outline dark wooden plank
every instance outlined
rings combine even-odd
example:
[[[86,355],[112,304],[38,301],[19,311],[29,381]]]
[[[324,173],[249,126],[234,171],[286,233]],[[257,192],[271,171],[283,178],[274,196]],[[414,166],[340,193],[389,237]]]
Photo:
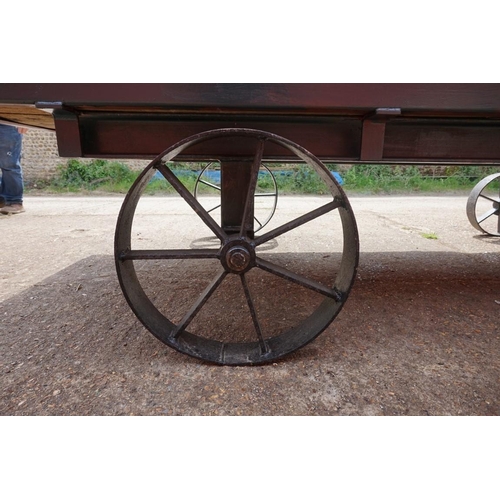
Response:
[[[395,120],[387,123],[383,159],[396,161],[400,159],[404,160],[449,162],[470,160],[475,161],[500,161],[500,124],[487,121],[458,121],[436,120]]]
[[[153,119],[143,116],[136,119],[125,114],[105,117],[85,116],[79,118],[83,155],[90,157],[137,157],[148,158],[159,154],[168,147],[185,138],[211,129],[236,127],[263,130],[283,136],[301,145],[315,154],[324,157],[335,151],[335,157],[347,159],[358,159],[361,137],[361,121],[353,119],[340,119],[296,120],[286,119],[270,120],[237,118],[231,121],[220,119],[216,120],[202,119],[198,120],[157,118]],[[245,140],[222,140],[194,146],[186,153],[193,157],[252,157],[254,152],[250,143]],[[280,146],[269,144],[265,151],[269,158],[287,158],[291,153]]]
[[[254,111],[271,110],[305,112],[335,112],[341,110],[369,111],[379,107],[400,107],[403,111],[468,113],[500,113],[500,84],[390,84],[0,84],[0,102],[34,103],[42,101],[61,102],[69,106],[89,105],[110,106],[140,106],[153,107],[158,106],[171,109],[206,111],[215,109],[221,111],[232,109]]]

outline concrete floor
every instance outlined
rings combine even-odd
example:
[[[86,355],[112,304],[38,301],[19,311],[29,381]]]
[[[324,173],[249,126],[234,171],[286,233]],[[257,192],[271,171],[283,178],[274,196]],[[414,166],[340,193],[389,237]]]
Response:
[[[273,364],[255,367],[220,367],[179,354],[155,339],[132,314],[118,286],[113,259],[114,228],[123,197],[26,197],[24,214],[0,217],[2,240],[2,265],[0,271],[0,352],[1,388],[0,415],[496,415],[500,414],[500,335],[498,326],[500,314],[500,240],[479,235],[468,223],[465,213],[466,196],[350,197],[359,228],[361,253],[357,280],[342,312],[314,342]],[[193,212],[173,198],[150,197],[141,202],[140,211],[143,218],[133,236],[147,248],[173,230],[178,244],[210,244],[210,231],[189,222]],[[334,228],[324,228],[319,220],[317,224],[269,246],[268,252],[292,257],[306,269],[317,270],[323,265],[312,257],[339,250]],[[325,201],[314,197],[281,197],[270,227],[281,224]],[[199,268],[187,268],[172,291],[180,297],[187,285],[201,277]]]

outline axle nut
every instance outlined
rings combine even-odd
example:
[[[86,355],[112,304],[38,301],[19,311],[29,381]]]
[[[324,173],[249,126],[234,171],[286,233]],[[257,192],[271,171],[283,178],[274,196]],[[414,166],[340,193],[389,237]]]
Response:
[[[243,271],[247,267],[250,262],[250,256],[249,251],[242,247],[236,246],[228,251],[226,259],[227,264],[230,269],[237,272]]]

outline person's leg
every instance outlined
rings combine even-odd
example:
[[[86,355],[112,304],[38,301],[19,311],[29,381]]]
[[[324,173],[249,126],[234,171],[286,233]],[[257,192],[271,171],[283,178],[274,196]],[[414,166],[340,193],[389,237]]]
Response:
[[[22,144],[22,136],[15,127],[0,125],[0,168],[2,172],[2,177],[0,187],[0,196],[3,198],[6,205],[22,204],[23,200],[23,180],[20,160]]]

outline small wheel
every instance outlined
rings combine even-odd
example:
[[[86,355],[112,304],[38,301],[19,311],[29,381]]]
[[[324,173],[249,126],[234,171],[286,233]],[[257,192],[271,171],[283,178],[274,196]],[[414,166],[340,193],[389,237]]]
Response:
[[[277,183],[274,175],[266,165],[261,164],[258,177],[256,191],[254,197],[254,220],[256,224],[255,232],[260,231],[263,227],[267,225],[275,213],[278,199],[278,192]],[[194,196],[202,205],[216,220],[220,221],[221,193],[221,169],[219,164],[215,162],[209,162],[202,170],[198,176],[194,188]],[[212,195],[205,199],[203,195]]]
[[[468,218],[472,226],[483,233],[493,236],[500,236],[500,173],[496,173],[488,176],[483,179],[474,187],[469,196],[466,209]]]
[[[141,322],[161,341],[182,353],[221,365],[249,365],[270,362],[296,350],[315,339],[335,318],[344,304],[354,281],[358,262],[358,234],[354,215],[344,192],[325,166],[302,147],[277,135],[249,129],[221,129],[205,132],[188,138],[165,150],[140,175],[125,198],[117,222],[115,237],[115,262],[121,288],[131,308]],[[196,152],[208,151],[214,159],[214,148],[220,144],[233,146],[237,144],[246,160],[246,173],[241,177],[242,162],[235,164],[233,155],[229,160],[220,159],[225,168],[238,168],[238,181],[245,178],[244,189],[235,200],[243,199],[237,230],[234,223],[235,189],[228,195],[222,188],[221,198],[230,200],[229,215],[233,217],[227,225],[218,224],[191,192],[175,176],[169,165],[178,155],[189,156],[191,145]],[[329,195],[285,200],[290,206],[288,220],[280,213],[268,231],[255,237],[253,227],[253,209],[259,169],[268,149],[273,152],[285,148],[315,172],[328,189]],[[155,172],[160,172],[178,193],[181,198],[141,196]],[[189,242],[186,233],[190,231],[196,237]],[[297,255],[297,247],[308,249]],[[210,235],[203,238],[203,230]],[[298,211],[302,202],[303,213]]]

